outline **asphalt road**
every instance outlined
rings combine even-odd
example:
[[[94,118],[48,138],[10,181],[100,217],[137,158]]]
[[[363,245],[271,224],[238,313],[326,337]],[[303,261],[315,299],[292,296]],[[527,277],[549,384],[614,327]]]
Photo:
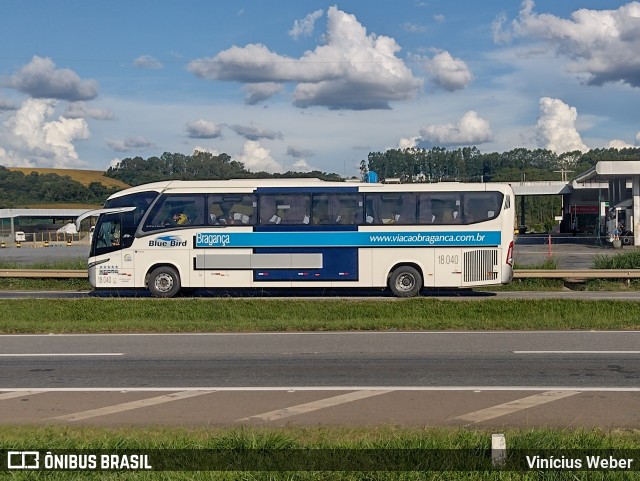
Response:
[[[640,385],[640,332],[350,332],[346,333],[280,333],[164,335],[78,335],[0,336],[0,388],[49,388],[63,386],[69,388],[106,387],[112,388],[149,387],[175,388],[345,386],[371,387],[400,386],[424,387],[445,386],[470,387],[476,386],[581,387],[626,388]]]
[[[539,426],[626,428],[640,428],[640,332],[467,332],[366,333],[203,334],[169,335],[74,335],[0,336],[0,424],[42,424],[228,426],[355,425],[476,426],[484,429]]]

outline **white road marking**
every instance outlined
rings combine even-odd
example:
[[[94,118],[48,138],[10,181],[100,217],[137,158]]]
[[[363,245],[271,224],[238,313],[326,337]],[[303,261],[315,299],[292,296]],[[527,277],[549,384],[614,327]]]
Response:
[[[534,350],[530,351],[511,351],[515,354],[618,354],[622,355],[627,354],[640,354],[640,351],[599,350],[545,350],[547,351],[539,350]]]
[[[353,392],[298,405],[285,408],[264,413],[247,417],[237,420],[237,422],[243,422],[253,420],[261,420],[267,422],[281,419],[322,409],[379,395],[384,394],[391,391],[383,390],[361,391]]]
[[[184,391],[155,397],[151,398],[134,401],[96,409],[84,411],[51,418],[53,420],[77,421],[117,413],[145,407],[156,405],[179,400],[197,396],[211,393],[215,391]]]
[[[452,418],[453,419],[467,421],[473,424],[503,416],[534,407],[547,403],[578,394],[580,391],[562,391],[556,390],[545,392],[513,401],[483,409]]]
[[[41,390],[25,390],[27,391],[23,391],[5,392],[0,394],[0,400],[4,400],[21,397],[37,394],[45,392]]]
[[[0,392],[18,392],[39,391],[45,393],[52,393],[69,392],[73,393],[84,392],[172,392],[176,391],[187,392],[211,392],[215,391],[228,392],[249,392],[254,391],[258,392],[317,391],[423,391],[465,392],[471,391],[478,392],[502,392],[506,391],[519,392],[526,392],[535,391],[539,392],[550,391],[593,392],[640,392],[640,387],[600,387],[594,386],[590,387],[580,386],[284,386],[280,387],[268,386],[245,386],[227,387],[211,386],[189,387],[180,386],[148,387],[124,386],[126,387],[87,387],[59,388],[37,387],[14,387],[0,388]]]
[[[91,357],[114,356],[123,356],[125,353],[9,353],[0,354],[0,357],[74,357],[87,356]]]
[[[592,330],[586,331],[564,330],[520,331],[499,330],[491,331],[417,331],[397,331],[393,332],[379,331],[312,331],[290,332],[230,332],[208,333],[109,333],[41,334],[0,334],[0,338],[43,337],[55,338],[68,337],[72,338],[79,337],[167,337],[171,336],[184,337],[194,336],[199,337],[220,337],[279,336],[324,336],[333,335],[342,336],[346,335],[355,336],[390,336],[423,335],[459,336],[474,335],[490,336],[507,334],[521,336],[552,334],[556,335],[563,334],[573,335],[580,334],[618,334],[622,333],[631,335],[640,333],[640,330]]]

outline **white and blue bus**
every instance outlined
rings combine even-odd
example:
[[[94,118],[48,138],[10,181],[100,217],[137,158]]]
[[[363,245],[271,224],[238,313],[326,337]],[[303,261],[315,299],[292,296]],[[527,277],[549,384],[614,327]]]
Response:
[[[77,222],[90,215],[99,215],[92,241],[88,263],[90,284],[97,289],[147,288],[156,297],[173,297],[181,290],[212,289],[316,287],[327,288],[388,288],[398,297],[416,296],[422,288],[459,288],[510,283],[513,273],[514,195],[510,185],[493,183],[394,184],[327,182],[316,179],[249,179],[218,181],[168,181],[142,185],[124,190],[109,197],[102,209],[85,213]]]

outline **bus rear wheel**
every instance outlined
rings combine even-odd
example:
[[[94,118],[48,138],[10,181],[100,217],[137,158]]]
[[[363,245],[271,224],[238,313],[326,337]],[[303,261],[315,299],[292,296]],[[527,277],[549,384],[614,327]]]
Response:
[[[154,297],[167,298],[175,296],[180,290],[180,279],[176,270],[171,267],[163,266],[153,270],[149,276],[148,283],[148,288],[150,292]]]
[[[420,272],[416,269],[410,266],[398,266],[392,273],[389,279],[389,286],[393,294],[398,297],[413,297],[417,295],[422,288],[423,282]]]

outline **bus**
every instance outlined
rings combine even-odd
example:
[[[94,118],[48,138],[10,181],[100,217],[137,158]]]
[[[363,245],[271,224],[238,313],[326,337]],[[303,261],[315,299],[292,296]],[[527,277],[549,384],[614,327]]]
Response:
[[[508,184],[476,183],[395,184],[331,182],[314,179],[243,179],[217,181],[166,181],[132,187],[109,196],[102,209],[87,212],[77,219],[77,225],[87,216],[98,216],[91,244],[88,271],[90,283],[94,289],[148,289],[154,297],[173,297],[181,291],[251,288],[388,288],[396,297],[414,297],[424,288],[465,288],[509,283],[512,279],[515,195]]]

